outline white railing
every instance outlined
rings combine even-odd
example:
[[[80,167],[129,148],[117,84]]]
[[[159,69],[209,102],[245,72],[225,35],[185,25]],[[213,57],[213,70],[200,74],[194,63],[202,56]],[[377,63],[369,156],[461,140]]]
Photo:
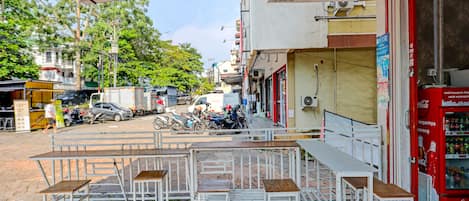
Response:
[[[382,158],[383,150],[381,132],[381,127],[377,125],[368,125],[364,123],[356,121],[352,119],[329,112],[325,111],[325,119],[324,138],[326,143],[331,145],[359,160],[364,162],[377,169],[378,171],[378,178],[382,179]]]
[[[268,129],[239,129],[217,130],[186,131],[181,131],[161,130],[156,132],[156,142],[160,148],[189,148],[193,142],[222,141],[269,141],[273,140],[280,141],[289,141],[299,139],[320,138],[320,128],[270,128]]]
[[[79,150],[126,149],[171,148],[189,148],[193,142],[245,140],[253,141],[278,140],[295,140],[291,138],[319,138],[320,134],[316,128],[310,129],[291,129],[277,128],[272,129],[226,130],[216,130],[189,132],[185,131],[180,132],[166,131],[95,133],[63,133],[56,135],[50,135],[51,141],[51,149],[57,151]],[[134,176],[142,170],[161,168],[168,170],[168,176],[171,182],[169,189],[170,199],[188,199],[190,190],[188,174],[189,168],[187,158],[154,158],[126,159],[122,158],[114,160],[96,160],[92,159],[82,160],[56,160],[53,166],[58,165],[55,169],[60,171],[57,177],[54,173],[53,178],[68,179],[87,177],[99,177],[93,180],[92,191],[92,200],[126,200],[119,188],[118,175],[113,167],[114,163],[119,167],[121,176],[124,183],[124,190],[129,197],[132,191],[130,184]],[[231,162],[231,167],[229,165],[223,168],[233,168],[232,178],[233,188],[239,190],[263,190],[262,179],[294,178],[297,170],[291,166],[293,158],[287,150],[265,151],[246,150],[234,152]],[[302,180],[298,185],[307,192],[302,194],[303,200],[313,200],[312,193],[307,189],[320,182],[315,181],[315,175],[311,173],[316,167],[314,161],[307,154],[302,156],[300,172]],[[153,192],[153,186],[144,189],[149,193]],[[105,191],[108,197],[104,197],[100,189]],[[211,160],[209,155],[207,163]]]
[[[436,191],[433,186],[432,178],[430,175],[420,172],[419,173],[419,179],[418,177],[419,183],[418,181],[419,187],[418,186],[419,191],[419,195],[418,200],[421,201],[438,201],[439,199],[438,195]]]

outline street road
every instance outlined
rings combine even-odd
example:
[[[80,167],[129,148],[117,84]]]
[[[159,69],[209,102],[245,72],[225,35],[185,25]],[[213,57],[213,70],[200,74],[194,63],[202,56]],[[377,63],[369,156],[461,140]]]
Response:
[[[46,152],[50,150],[49,145],[49,137],[40,131],[35,131],[27,134],[18,134],[11,132],[0,132],[0,201],[22,201],[41,200],[42,198],[38,192],[46,187],[39,170],[34,162],[28,159],[30,156]],[[132,120],[117,122],[108,121],[108,122],[91,125],[80,125],[59,129],[57,133],[72,132],[107,132],[130,131],[153,131],[152,122],[154,115],[147,115],[149,116],[138,117]],[[177,112],[187,112],[187,104],[174,107]],[[45,167],[47,171],[51,168]]]

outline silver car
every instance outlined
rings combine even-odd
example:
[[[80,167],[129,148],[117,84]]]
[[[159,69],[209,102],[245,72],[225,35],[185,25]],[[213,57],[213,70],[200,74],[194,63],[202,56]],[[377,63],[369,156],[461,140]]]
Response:
[[[101,118],[105,120],[112,120],[116,121],[127,120],[131,119],[133,116],[133,114],[131,110],[127,108],[125,108],[115,103],[100,102],[93,104],[93,108],[90,109],[90,113],[94,114],[92,115],[97,115],[101,114],[102,116]]]

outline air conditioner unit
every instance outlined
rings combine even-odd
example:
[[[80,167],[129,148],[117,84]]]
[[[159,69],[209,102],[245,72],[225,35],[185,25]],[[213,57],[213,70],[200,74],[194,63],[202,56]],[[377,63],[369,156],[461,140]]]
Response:
[[[334,17],[335,16],[339,13],[344,13],[345,11],[345,16],[348,16],[349,14],[349,12],[351,12],[355,5],[356,4],[354,0],[339,0],[337,1],[329,4],[329,7],[333,5],[335,6],[333,13]],[[329,8],[328,9],[329,11]]]
[[[314,96],[303,96],[305,97],[301,97],[301,106],[303,110],[306,108],[317,108],[318,106],[318,97]]]
[[[351,9],[355,6],[354,3],[355,3],[354,0],[338,0],[335,5],[336,5],[337,10],[338,9],[343,9],[347,10]]]
[[[264,75],[264,74],[263,70],[253,70],[252,75],[251,74],[252,79],[257,79],[255,80],[261,79]]]

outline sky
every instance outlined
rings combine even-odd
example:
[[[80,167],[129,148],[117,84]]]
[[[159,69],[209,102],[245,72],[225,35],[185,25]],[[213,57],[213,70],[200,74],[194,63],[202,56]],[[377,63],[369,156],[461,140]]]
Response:
[[[239,6],[240,0],[151,0],[148,12],[148,15],[152,18],[154,25],[162,34],[162,39],[171,40],[176,44],[181,43],[190,43],[202,54],[204,65],[207,69],[212,63],[229,60],[230,56],[229,51],[233,45],[235,31],[235,21],[240,17]],[[221,26],[226,27],[221,32]],[[227,42],[223,42],[225,39]]]

